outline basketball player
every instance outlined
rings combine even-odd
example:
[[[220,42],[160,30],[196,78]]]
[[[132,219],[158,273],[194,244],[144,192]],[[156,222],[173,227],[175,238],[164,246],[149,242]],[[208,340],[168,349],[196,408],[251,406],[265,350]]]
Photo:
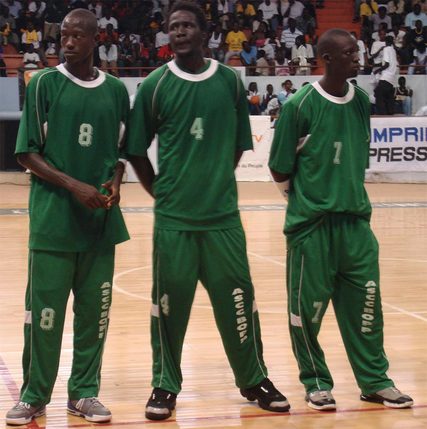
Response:
[[[364,176],[369,158],[370,124],[370,108],[368,95],[358,87],[347,83],[347,79],[356,76],[359,66],[357,43],[347,31],[332,28],[319,39],[318,52],[325,65],[325,74],[320,81],[304,86],[284,105],[277,125],[269,162],[272,175],[283,195],[289,195],[285,227],[288,251],[287,258],[287,282],[289,323],[293,349],[300,371],[300,379],[306,389],[308,406],[317,410],[335,410],[336,404],[332,395],[333,381],[325,361],[324,354],[317,339],[323,316],[331,299],[346,349],[363,401],[382,403],[387,407],[400,408],[413,405],[412,399],[395,388],[393,382],[386,374],[389,365],[383,349],[383,321],[379,285],[378,244],[370,228],[371,207],[364,186]]]
[[[237,206],[237,194],[234,170],[243,151],[253,148],[245,90],[236,72],[214,60],[203,59],[203,44],[207,34],[207,24],[203,13],[197,4],[183,1],[174,4],[169,15],[168,30],[175,59],[150,74],[139,88],[131,115],[128,153],[142,184],[155,199],[155,215],[151,333],[153,354],[153,391],[146,407],[146,418],[160,420],[170,417],[181,389],[182,375],[180,366],[183,343],[197,283],[200,279],[208,292],[227,355],[242,395],[267,410],[284,412],[290,409],[287,399],[276,389],[268,378],[263,358],[259,322],[247,260],[245,238]],[[153,169],[147,157],[147,151],[155,134],[158,135],[158,174],[155,178]]]
[[[127,122],[129,103],[127,91],[119,80],[94,68],[92,54],[96,45],[97,23],[95,16],[87,10],[77,9],[66,15],[61,28],[61,42],[66,60],[63,65],[44,70],[35,75],[29,83],[16,146],[18,161],[32,172],[30,202],[29,277],[26,295],[25,340],[23,359],[24,380],[19,401],[6,415],[7,424],[22,425],[45,413],[45,407],[50,401],[58,369],[63,328],[67,302],[71,289],[74,295],[74,350],[72,370],[68,385],[68,412],[92,422],[105,422],[111,419],[111,412],[98,401],[102,355],[108,327],[115,245],[129,238],[119,206],[119,191],[124,165],[119,160],[118,144],[120,131]]]

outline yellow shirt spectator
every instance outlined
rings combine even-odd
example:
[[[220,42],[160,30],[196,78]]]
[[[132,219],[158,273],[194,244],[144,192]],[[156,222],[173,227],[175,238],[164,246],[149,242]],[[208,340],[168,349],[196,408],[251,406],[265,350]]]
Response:
[[[236,4],[236,12],[237,14],[242,13],[247,16],[254,16],[257,14],[253,5],[249,3],[246,4],[246,7],[241,3],[240,2]]]
[[[231,51],[241,51],[242,49],[242,43],[247,40],[247,39],[244,33],[240,30],[236,31],[233,30],[229,32],[228,33],[225,41],[228,46],[228,50]]]
[[[370,7],[367,3],[368,2],[363,2],[360,6],[360,16],[370,16],[374,13],[378,13],[378,6],[377,2],[373,1],[371,1],[370,3]]]

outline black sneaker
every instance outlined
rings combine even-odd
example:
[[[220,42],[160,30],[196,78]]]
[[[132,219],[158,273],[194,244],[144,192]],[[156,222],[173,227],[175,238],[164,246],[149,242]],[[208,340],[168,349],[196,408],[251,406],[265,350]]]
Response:
[[[308,393],[305,398],[308,406],[313,409],[322,411],[329,410],[336,410],[336,402],[332,395],[331,391],[325,390],[318,390]]]
[[[379,403],[391,408],[407,408],[413,406],[413,399],[409,396],[403,393],[394,387],[390,387],[371,394],[366,395],[361,393],[360,399],[363,401]]]
[[[286,412],[290,410],[290,406],[286,397],[277,390],[271,381],[266,377],[262,382],[253,387],[244,389],[239,389],[242,396],[246,397],[249,401],[253,401],[257,400],[260,407],[266,410],[277,412]]]
[[[146,405],[145,413],[145,417],[151,420],[163,420],[169,418],[175,408],[176,404],[176,399],[177,395],[173,393],[167,391],[160,388],[154,388],[148,401]]]

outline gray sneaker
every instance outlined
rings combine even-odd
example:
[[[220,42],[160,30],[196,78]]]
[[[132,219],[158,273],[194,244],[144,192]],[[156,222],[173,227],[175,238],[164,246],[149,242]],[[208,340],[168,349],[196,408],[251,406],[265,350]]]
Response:
[[[41,416],[45,414],[45,406],[43,405],[38,407],[32,406],[25,402],[20,401],[11,409],[7,412],[6,417],[6,423],[9,425],[24,425],[30,423],[33,418]]]
[[[91,397],[89,398],[83,398],[79,400],[69,400],[67,406],[67,410],[70,414],[84,418],[88,421],[97,423],[110,421],[112,417],[110,410],[106,407],[95,397]]]
[[[322,411],[327,410],[336,410],[336,402],[331,392],[327,390],[318,390],[308,393],[305,398],[305,399],[309,407],[313,409]]]
[[[413,399],[409,396],[403,393],[394,387],[389,387],[375,393],[366,395],[361,393],[360,399],[364,401],[370,402],[379,403],[391,408],[405,408],[413,406]]]

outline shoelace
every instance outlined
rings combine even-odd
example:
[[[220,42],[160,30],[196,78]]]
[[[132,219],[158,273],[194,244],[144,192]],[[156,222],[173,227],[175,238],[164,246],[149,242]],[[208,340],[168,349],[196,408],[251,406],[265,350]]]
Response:
[[[26,409],[30,409],[31,407],[32,406],[28,403],[27,403],[20,401],[15,407],[15,409],[19,410]]]
[[[78,401],[75,406],[77,409],[82,410],[82,409],[86,400],[90,402],[90,404],[89,408],[93,406],[94,405],[96,406],[101,405],[101,404],[97,397],[92,397],[90,398],[83,398]]]

